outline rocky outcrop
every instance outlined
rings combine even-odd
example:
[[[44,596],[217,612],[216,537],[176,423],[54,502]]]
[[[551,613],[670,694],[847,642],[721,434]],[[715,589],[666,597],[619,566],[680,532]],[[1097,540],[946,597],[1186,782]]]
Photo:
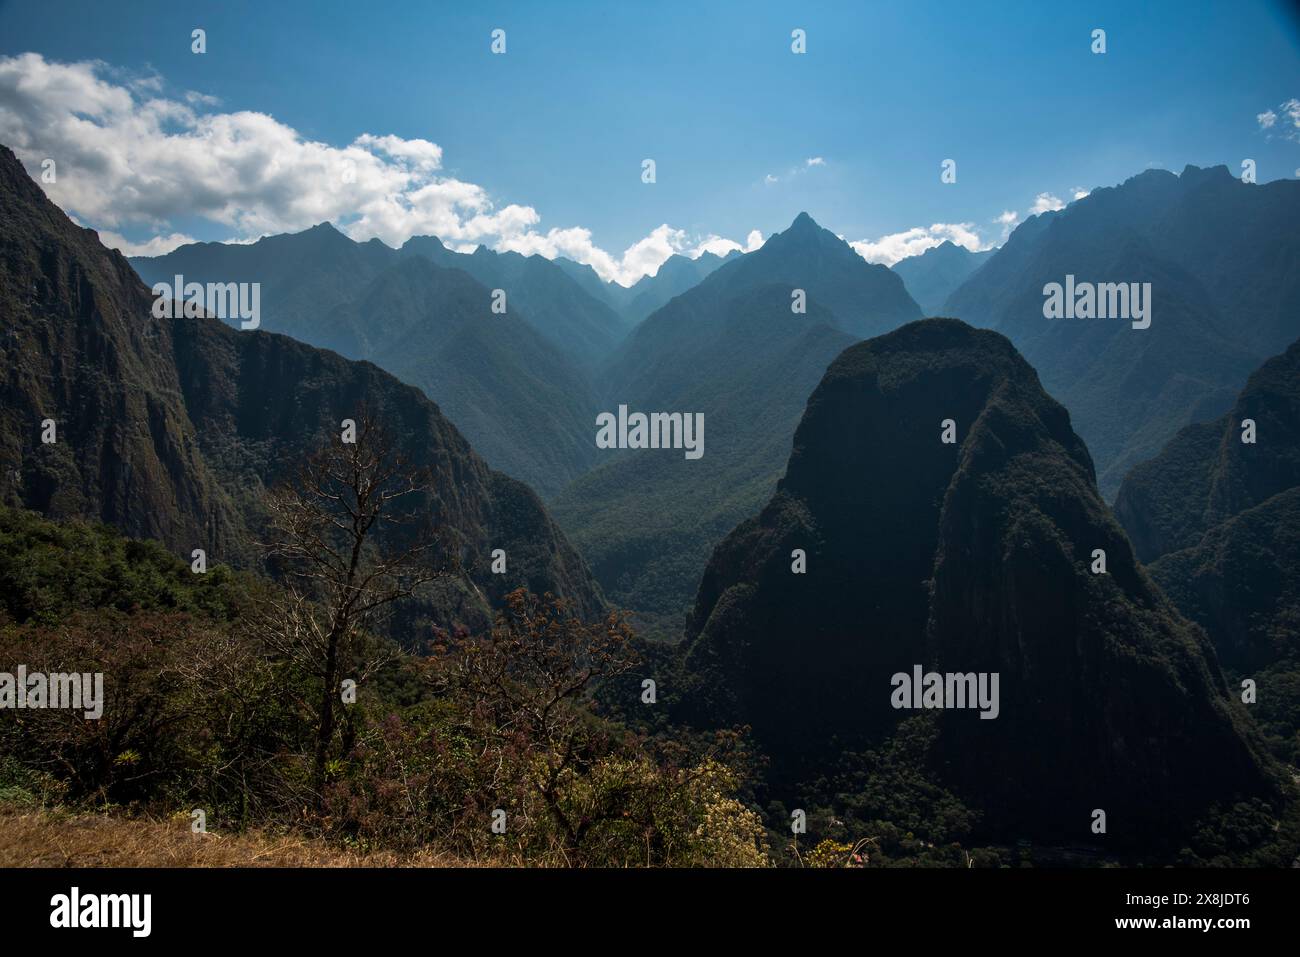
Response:
[[[1065,410],[1044,392],[1035,373],[1003,336],[947,319],[929,319],[849,348],[829,367],[798,428],[786,476],[762,514],[739,526],[716,551],[705,574],[688,629],[685,663],[690,682],[675,704],[680,715],[700,724],[749,724],[770,759],[776,780],[803,780],[842,750],[877,743],[913,712],[894,707],[892,677],[920,666],[927,672],[999,675],[997,717],[984,719],[976,708],[944,709],[930,773],[982,812],[987,827],[999,834],[1070,839],[1087,833],[1088,814],[1104,808],[1120,841],[1151,842],[1187,827],[1206,808],[1239,795],[1272,794],[1277,779],[1228,691],[1203,632],[1182,618],[1145,573],[1097,490],[1092,463]],[[806,553],[806,574],[793,571],[796,548]],[[949,423],[955,442],[941,441]]]

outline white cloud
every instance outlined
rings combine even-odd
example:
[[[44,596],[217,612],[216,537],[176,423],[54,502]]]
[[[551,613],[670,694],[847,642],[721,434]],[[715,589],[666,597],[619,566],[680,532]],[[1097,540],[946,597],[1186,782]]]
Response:
[[[769,173],[765,175],[762,181],[764,185],[773,185],[779,182],[791,180],[817,167],[824,167],[828,164],[822,156],[815,156],[805,159],[802,166],[794,166],[782,174],[775,174]]]
[[[1090,195],[1090,191],[1082,187],[1074,187],[1072,190],[1072,200],[1077,201],[1085,198]]]
[[[939,223],[926,227],[916,227],[897,233],[887,235],[875,240],[858,240],[849,244],[856,252],[869,262],[891,266],[903,259],[918,255],[949,240],[974,252],[990,248],[982,239],[972,223],[947,224]]]
[[[102,230],[97,232],[103,245],[109,248],[118,250],[127,256],[153,256],[164,255],[183,245],[191,244],[197,241],[194,237],[180,233],[172,233],[165,236],[159,235],[139,243],[130,241],[119,234],[108,230]]]
[[[1280,104],[1276,112],[1270,109],[1258,114],[1256,118],[1260,131],[1276,131],[1266,133],[1266,137],[1280,136],[1285,139],[1300,142],[1300,98],[1293,97]]]
[[[1281,109],[1286,118],[1290,121],[1291,127],[1284,136],[1289,139],[1300,141],[1300,99],[1292,98],[1281,105]]]
[[[1051,211],[1056,211],[1064,208],[1065,202],[1059,198],[1047,192],[1043,192],[1038,194],[1033,205],[1029,211],[1031,215],[1035,215]]]
[[[52,200],[127,252],[161,252],[190,238],[172,228],[173,221],[199,219],[228,228],[234,241],[249,241],[266,234],[298,231],[328,220],[357,241],[376,237],[394,247],[414,235],[435,234],[455,249],[480,245],[550,256],[565,255],[591,265],[602,277],[628,284],[653,271],[671,254],[729,242],[713,235],[698,243],[664,223],[616,257],[596,246],[583,227],[537,229],[541,216],[533,206],[497,203],[483,187],[444,173],[442,148],[429,140],[363,133],[342,148],[313,141],[267,114],[249,111],[216,112],[217,99],[192,90],[166,99],[158,76],[116,82],[117,74],[102,62],[57,63],[35,53],[0,57],[0,137],[33,172],[47,156],[57,161],[57,182],[43,185]],[[152,233],[148,240],[130,241],[122,233]]]
[[[994,218],[993,222],[1002,227],[1002,241],[1006,240],[1019,223],[1019,214],[1014,211],[1008,210]]]
[[[714,235],[711,235],[699,243],[692,249],[684,253],[695,260],[705,253],[711,253],[720,257],[724,257],[733,251],[751,252],[761,247],[765,241],[760,231],[756,229],[749,233],[743,245],[737,242]]]

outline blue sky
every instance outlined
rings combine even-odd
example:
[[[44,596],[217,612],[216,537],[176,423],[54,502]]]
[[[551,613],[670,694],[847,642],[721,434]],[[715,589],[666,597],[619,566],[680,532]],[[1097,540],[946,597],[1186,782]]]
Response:
[[[663,243],[628,260],[623,252],[667,223],[672,247],[690,251],[711,235],[744,243],[753,229],[770,235],[804,209],[840,236],[866,244],[930,224],[966,224],[983,244],[1001,239],[1000,213],[1027,216],[1041,193],[1068,202],[1075,189],[1115,184],[1147,168],[1257,162],[1260,181],[1297,176],[1300,131],[1283,106],[1300,96],[1300,55],[1296,22],[1273,3],[654,3],[222,3],[177,10],[171,3],[9,3],[0,4],[0,54],[40,53],[42,68],[95,61],[98,81],[210,114],[263,113],[303,141],[343,149],[364,134],[437,144],[441,153],[411,182],[414,189],[449,181],[449,198],[472,186],[475,196],[455,213],[462,221],[513,205],[531,211],[462,229],[462,244],[532,233],[518,248],[556,252],[546,233],[580,227],[629,277],[663,252]],[[138,244],[159,234],[221,240],[295,227],[313,210],[356,223],[319,198],[285,199],[286,181],[249,184],[249,170],[193,170],[199,159],[167,167],[168,142],[125,144],[133,125],[120,108],[87,121],[118,128],[93,148],[124,155],[97,162],[77,136],[68,78],[52,73],[36,93],[23,87],[27,61],[0,84],[0,127],[32,171],[46,152],[67,157],[51,195],[82,221]],[[429,221],[376,215],[362,225],[387,239]],[[154,111],[155,136],[195,134],[194,120]],[[103,173],[102,191],[130,197],[153,190],[171,197],[106,200],[91,194],[95,169]],[[492,29],[506,29],[507,54],[489,52]],[[957,183],[940,183],[940,163],[957,160]],[[207,30],[207,53],[190,52],[194,27]],[[807,31],[807,54],[790,52],[794,28]],[[1106,29],[1107,53],[1092,54],[1090,33]],[[657,182],[641,182],[642,159],[655,159]],[[223,201],[212,198],[224,178],[237,184]],[[575,256],[582,243],[568,235],[559,250]],[[186,187],[208,204],[185,205]],[[191,187],[157,179],[198,177]]]

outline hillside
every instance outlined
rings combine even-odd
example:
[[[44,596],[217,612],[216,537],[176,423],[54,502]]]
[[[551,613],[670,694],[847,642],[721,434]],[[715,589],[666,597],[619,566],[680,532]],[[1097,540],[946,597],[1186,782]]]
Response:
[[[978,815],[981,835],[1084,841],[1091,809],[1104,808],[1110,821],[1107,841],[1138,846],[1183,840],[1196,821],[1226,800],[1274,795],[1278,779],[1240,705],[1234,703],[1203,633],[1183,619],[1145,574],[1097,490],[1090,456],[1064,409],[1044,392],[1032,368],[1001,335],[933,318],[851,347],[833,362],[807,404],[785,475],[768,505],[729,534],[710,559],[688,627],[684,664],[688,685],[675,698],[676,713],[702,725],[748,724],[772,762],[769,774],[783,793],[807,786],[841,755],[915,739],[914,711],[897,709],[891,676],[915,669],[1001,676],[992,720],[973,707],[920,712],[931,721],[921,765],[932,789],[944,787]],[[940,441],[944,419],[954,420],[956,442]],[[806,573],[795,573],[793,550],[806,552]],[[1095,548],[1105,551],[1105,573],[1094,573]]]
[[[78,228],[43,195],[8,149],[0,150],[0,303],[6,316],[5,379],[0,391],[0,463],[5,504],[27,506],[55,518],[86,517],[110,523],[132,536],[161,541],[177,556],[203,547],[211,564],[253,565],[264,516],[261,492],[339,430],[366,402],[376,410],[414,464],[429,467],[435,479],[424,507],[445,530],[466,571],[459,593],[443,611],[448,621],[467,616],[482,622],[486,603],[518,585],[565,594],[592,614],[604,604],[584,565],[527,486],[490,469],[431,401],[369,363],[355,362],[267,331],[241,332],[214,318],[153,318],[153,296],[121,254],[104,249],[94,231]],[[489,551],[504,547],[511,558],[507,575],[489,574]],[[42,443],[42,421],[54,420],[57,442]]]
[[[1268,732],[1276,754],[1293,763],[1300,761],[1300,345],[1299,341],[1254,372],[1229,413],[1216,420],[1181,430],[1156,457],[1135,467],[1125,479],[1116,502],[1116,512],[1154,578],[1185,615],[1205,628],[1223,665],[1236,676],[1256,681],[1259,700],[1251,707]],[[1243,442],[1250,421],[1254,423],[1254,443]]]

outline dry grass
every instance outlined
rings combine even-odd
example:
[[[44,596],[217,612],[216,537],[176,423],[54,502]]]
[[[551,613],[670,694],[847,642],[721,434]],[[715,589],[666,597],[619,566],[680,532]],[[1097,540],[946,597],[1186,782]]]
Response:
[[[192,834],[188,815],[159,821],[108,814],[70,814],[51,810],[0,809],[0,867],[473,867],[476,863],[425,849],[410,856],[386,852],[360,853],[307,838],[253,831],[239,834]]]

